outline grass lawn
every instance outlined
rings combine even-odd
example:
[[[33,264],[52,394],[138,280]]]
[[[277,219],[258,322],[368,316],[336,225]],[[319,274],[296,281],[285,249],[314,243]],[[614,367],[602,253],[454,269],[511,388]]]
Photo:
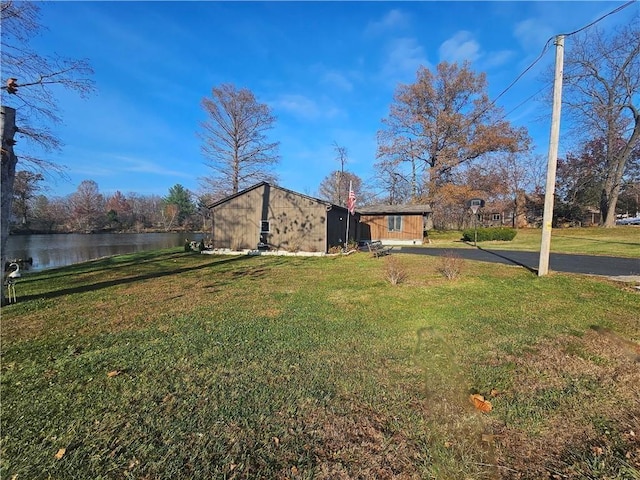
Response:
[[[620,226],[613,228],[602,228],[594,227],[553,229],[551,237],[551,252],[562,253],[613,256],[636,258],[640,258],[640,227],[630,226]],[[504,250],[540,251],[541,237],[541,229],[519,229],[513,241],[507,242],[492,241],[479,243],[484,248]],[[433,246],[442,247],[450,247],[469,248],[468,244],[461,241],[462,232],[452,231],[439,232],[434,231],[429,234]]]
[[[339,257],[231,257],[191,254],[176,249],[117,257],[24,276],[17,286],[18,304],[2,308],[0,479],[494,479],[503,478],[640,479],[640,295],[629,286],[600,278],[554,274],[540,278],[517,267],[466,261],[460,278],[448,281],[439,272],[441,258],[398,254],[376,259],[365,253]],[[397,261],[408,277],[395,287],[384,278],[389,261]],[[472,405],[470,394],[482,394],[493,407],[486,413]]]

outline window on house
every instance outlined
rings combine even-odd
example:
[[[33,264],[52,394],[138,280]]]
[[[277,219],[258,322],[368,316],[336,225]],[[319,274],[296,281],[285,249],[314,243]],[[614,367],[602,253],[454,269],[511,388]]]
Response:
[[[261,221],[261,233],[269,233],[270,231],[270,222],[268,221]]]
[[[392,216],[388,216],[388,231],[392,232],[397,231],[399,232],[402,231],[402,216],[398,215],[390,215]]]
[[[501,214],[497,213],[494,213],[492,216],[492,220],[495,221],[500,221],[501,219]]]

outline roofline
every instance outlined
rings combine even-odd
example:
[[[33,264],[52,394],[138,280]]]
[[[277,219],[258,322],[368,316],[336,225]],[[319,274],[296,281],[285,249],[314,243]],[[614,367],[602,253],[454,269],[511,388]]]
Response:
[[[385,208],[385,206],[381,206],[363,207],[357,211],[362,215],[369,215],[392,214],[413,214],[415,215],[420,214],[433,213],[431,206],[425,205],[424,208],[403,209],[401,205],[390,205]],[[407,207],[415,207],[415,205],[407,205]]]
[[[225,203],[254,189],[267,185],[267,186],[277,188],[283,191],[297,195],[317,202],[321,204],[346,211],[346,207],[339,206],[330,202],[306,195],[265,181],[263,181],[257,184],[256,184],[234,194],[228,196],[218,201],[206,206],[209,210],[221,204]]]

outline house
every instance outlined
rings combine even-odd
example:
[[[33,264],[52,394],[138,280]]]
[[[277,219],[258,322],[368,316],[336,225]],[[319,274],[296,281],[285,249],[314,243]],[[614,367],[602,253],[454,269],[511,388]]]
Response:
[[[403,245],[422,244],[426,235],[426,231],[432,228],[432,208],[428,205],[378,205],[358,208],[359,220],[357,235],[360,241],[371,240],[380,240],[387,245]]]
[[[355,238],[356,224],[354,216],[349,214],[346,208],[274,185],[267,182],[262,182],[207,206],[212,217],[212,246],[217,249],[245,250],[264,249],[313,252],[328,252],[331,247],[344,245],[348,219],[351,240]]]

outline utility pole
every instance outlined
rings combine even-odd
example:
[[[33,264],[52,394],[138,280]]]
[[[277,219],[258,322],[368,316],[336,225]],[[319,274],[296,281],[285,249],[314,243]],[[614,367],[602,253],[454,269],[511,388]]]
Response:
[[[0,265],[1,293],[0,303],[5,304],[6,300],[5,291],[6,291],[4,266],[6,258],[5,257],[6,245],[9,235],[11,208],[13,197],[13,189],[17,159],[13,149],[15,142],[14,137],[18,129],[15,124],[16,116],[16,109],[6,106],[0,106],[1,165],[0,182],[2,186],[1,191],[0,240],[0,254],[1,260]]]
[[[556,48],[552,117],[548,156],[548,160],[544,207],[541,245],[540,252],[538,272],[538,276],[545,276],[548,272],[551,237],[553,213],[558,150],[560,127],[563,70],[564,42],[564,35],[558,35],[555,42]]]

